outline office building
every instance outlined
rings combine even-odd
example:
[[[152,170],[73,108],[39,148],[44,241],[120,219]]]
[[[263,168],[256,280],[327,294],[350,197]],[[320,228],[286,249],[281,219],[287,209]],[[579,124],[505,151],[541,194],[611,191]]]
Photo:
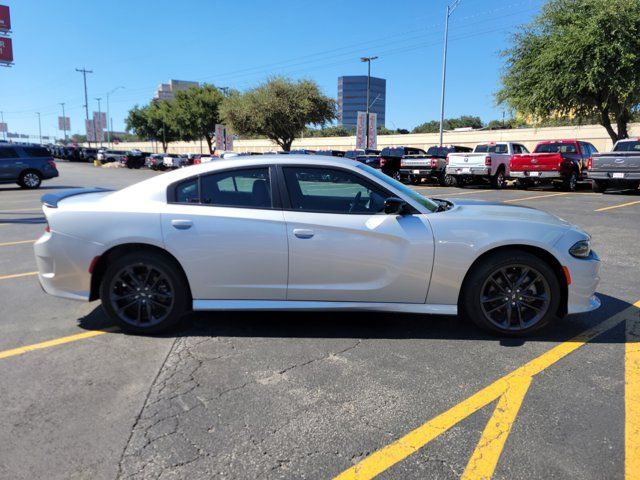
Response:
[[[168,84],[160,84],[154,96],[154,100],[169,100],[173,99],[176,91],[186,90],[192,87],[199,87],[199,82],[176,80],[170,80]]]
[[[343,76],[338,78],[338,124],[347,128],[356,127],[358,111],[366,111],[367,85],[367,75],[359,76]],[[386,94],[386,80],[381,78],[371,77],[370,90],[370,107],[369,112],[377,114],[377,120],[378,126],[385,126]]]

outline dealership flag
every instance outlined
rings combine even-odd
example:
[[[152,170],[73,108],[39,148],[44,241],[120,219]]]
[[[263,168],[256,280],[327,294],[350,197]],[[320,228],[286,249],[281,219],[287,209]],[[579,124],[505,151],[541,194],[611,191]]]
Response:
[[[369,123],[368,127],[369,129],[369,143],[368,148],[373,149],[377,149],[377,113],[369,113]]]
[[[8,132],[8,128],[7,123],[0,123],[0,132]]]
[[[221,124],[216,124],[215,129],[215,150],[225,151],[225,126]]]
[[[61,130],[70,130],[70,117],[58,117],[58,129]]]
[[[357,112],[357,120],[356,143],[356,149],[362,149],[366,148],[366,134],[365,130],[366,116],[366,112]]]
[[[92,142],[93,142],[97,141],[94,128],[94,124],[93,120],[85,120],[86,133],[87,137],[87,141]]]
[[[5,64],[10,64],[14,61],[13,54],[12,43],[12,39],[7,37],[0,37],[0,63]]]
[[[225,139],[225,150],[230,151],[234,150],[233,149],[233,140],[234,142],[233,134],[229,132],[226,132]]]

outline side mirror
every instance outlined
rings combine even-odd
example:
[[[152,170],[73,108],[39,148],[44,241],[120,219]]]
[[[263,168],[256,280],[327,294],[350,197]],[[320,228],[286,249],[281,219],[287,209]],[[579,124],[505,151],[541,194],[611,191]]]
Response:
[[[390,215],[403,215],[409,211],[409,205],[403,200],[399,198],[395,197],[390,197],[385,200],[384,205],[384,213]]]

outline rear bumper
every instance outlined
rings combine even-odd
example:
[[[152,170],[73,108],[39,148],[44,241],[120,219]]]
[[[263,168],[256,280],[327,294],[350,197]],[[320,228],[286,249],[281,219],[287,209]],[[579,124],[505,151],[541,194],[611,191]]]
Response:
[[[413,167],[415,168],[407,167],[402,167],[399,172],[401,176],[415,177],[420,178],[432,178],[437,176],[444,171],[430,168]]]
[[[515,178],[536,180],[541,179],[550,180],[555,179],[559,180],[564,178],[561,172],[555,171],[540,171],[536,172],[524,171],[518,171],[510,170],[510,177]]]
[[[464,175],[473,176],[483,176],[483,177],[491,175],[491,167],[479,166],[481,167],[466,167],[454,166],[450,166],[446,168],[446,174],[456,176],[466,176]]]
[[[591,179],[601,180],[605,180],[615,182],[640,181],[640,172],[599,172],[587,171],[587,177]],[[614,178],[614,173],[623,173],[624,177],[620,178]]]
[[[88,301],[90,295],[91,275],[88,270],[93,258],[99,254],[101,246],[96,244],[58,233],[48,232],[41,236],[34,245],[34,249],[38,271],[38,277],[41,285],[45,292],[51,295],[71,299]]]

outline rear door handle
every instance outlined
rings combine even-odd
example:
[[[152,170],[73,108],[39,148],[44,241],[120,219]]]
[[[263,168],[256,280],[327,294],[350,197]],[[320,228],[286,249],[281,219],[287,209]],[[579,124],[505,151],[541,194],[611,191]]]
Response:
[[[189,229],[193,226],[193,222],[191,220],[185,219],[175,219],[171,221],[171,223],[173,227],[179,230],[185,230]]]
[[[294,229],[293,232],[296,237],[303,239],[308,239],[313,237],[314,236],[314,232],[312,230],[308,229]]]

